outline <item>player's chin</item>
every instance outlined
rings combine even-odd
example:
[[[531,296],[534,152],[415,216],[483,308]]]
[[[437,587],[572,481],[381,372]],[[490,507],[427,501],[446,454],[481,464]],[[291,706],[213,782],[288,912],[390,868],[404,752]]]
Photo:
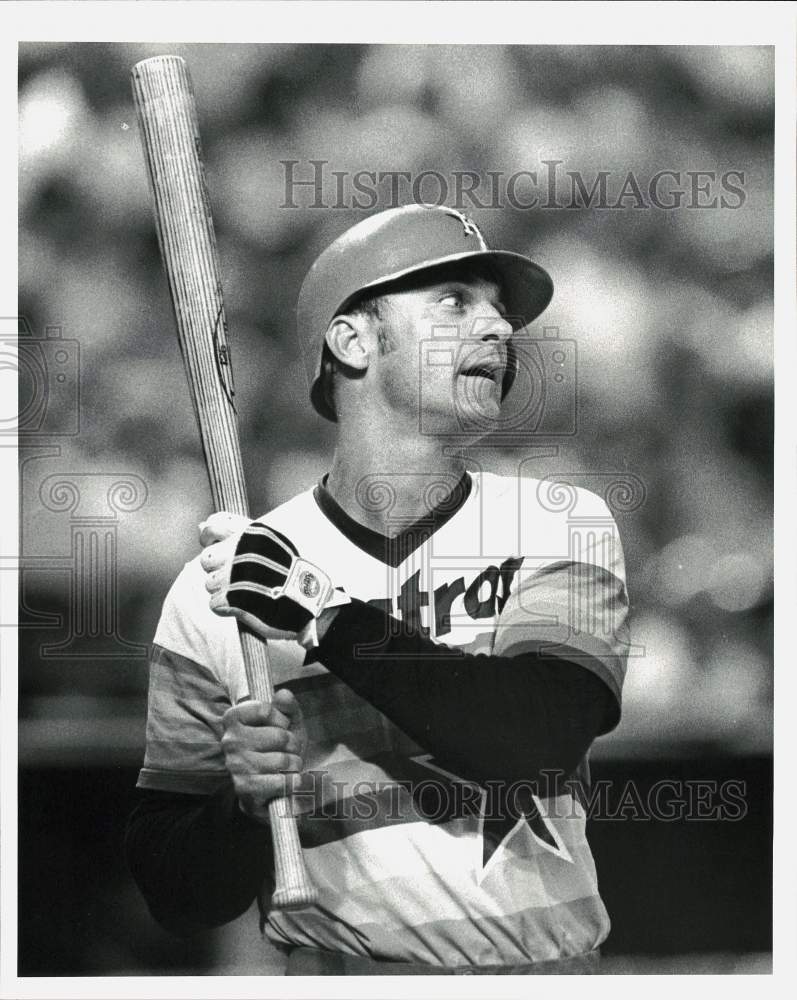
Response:
[[[492,379],[484,377],[460,376],[456,381],[454,388],[455,396],[455,405],[458,421],[463,431],[476,431],[480,430],[484,433],[489,433],[500,416],[502,399],[501,386]]]
[[[500,386],[495,392],[491,385],[476,386],[476,379],[468,379],[464,376],[459,376],[444,384],[437,384],[423,395],[419,413],[419,425],[422,436],[432,437],[442,442],[465,444],[473,443],[493,432],[497,425],[501,407]]]

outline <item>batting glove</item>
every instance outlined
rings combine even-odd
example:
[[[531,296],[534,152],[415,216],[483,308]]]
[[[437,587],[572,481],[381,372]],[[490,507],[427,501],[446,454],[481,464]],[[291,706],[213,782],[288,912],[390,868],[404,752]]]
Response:
[[[313,564],[301,558],[296,548],[287,537],[259,522],[252,522],[243,532],[206,547],[201,557],[201,564],[207,575],[205,585],[210,595],[210,607],[219,615],[236,617],[264,639],[295,639],[308,651],[318,645],[316,620],[324,609],[349,603],[349,598],[340,590],[335,589],[328,575]]]

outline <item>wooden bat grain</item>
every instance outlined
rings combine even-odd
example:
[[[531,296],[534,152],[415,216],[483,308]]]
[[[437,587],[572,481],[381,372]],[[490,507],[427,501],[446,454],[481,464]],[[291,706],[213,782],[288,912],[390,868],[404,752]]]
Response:
[[[214,228],[204,171],[195,101],[188,69],[183,58],[166,54],[138,62],[132,70],[132,86],[154,202],[158,238],[174,309],[180,346],[205,457],[214,509],[248,515],[248,503],[240,449],[227,328]],[[283,909],[312,905],[316,897],[306,872],[289,798],[272,799],[268,809],[274,848],[275,886],[271,905]],[[272,701],[273,685],[266,643],[242,626],[239,631],[250,696],[254,699]]]

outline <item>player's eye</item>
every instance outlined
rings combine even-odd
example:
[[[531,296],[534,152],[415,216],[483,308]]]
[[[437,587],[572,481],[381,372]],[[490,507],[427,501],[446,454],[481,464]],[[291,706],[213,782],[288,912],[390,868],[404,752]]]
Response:
[[[451,306],[457,308],[461,307],[464,303],[464,297],[462,293],[458,291],[449,291],[439,298],[439,303],[446,306]]]

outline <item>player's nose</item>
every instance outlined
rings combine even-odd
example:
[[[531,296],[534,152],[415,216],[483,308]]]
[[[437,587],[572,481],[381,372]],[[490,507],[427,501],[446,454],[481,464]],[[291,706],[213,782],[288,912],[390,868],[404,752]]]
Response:
[[[509,340],[513,333],[513,327],[495,307],[490,306],[491,315],[483,315],[476,331],[475,331],[481,340],[485,342],[496,341],[503,343]]]

